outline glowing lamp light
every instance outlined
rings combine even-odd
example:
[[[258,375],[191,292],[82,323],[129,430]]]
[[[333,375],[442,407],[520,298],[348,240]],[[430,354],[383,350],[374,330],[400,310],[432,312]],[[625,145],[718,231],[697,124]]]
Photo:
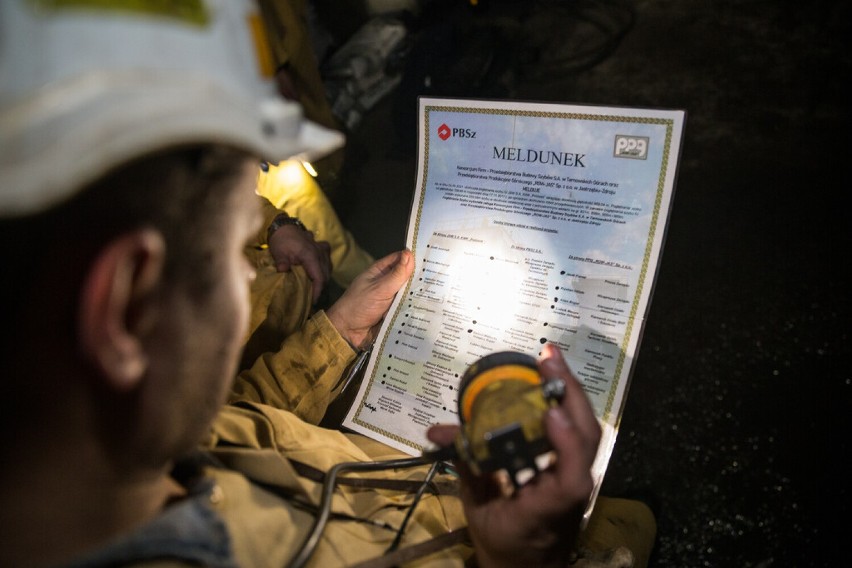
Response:
[[[309,162],[303,162],[293,159],[281,162],[277,166],[269,165],[267,173],[261,172],[258,181],[257,193],[266,198],[277,207],[282,208],[284,204],[298,195],[309,195],[313,192],[318,190],[316,183],[312,176],[316,176],[316,171]]]

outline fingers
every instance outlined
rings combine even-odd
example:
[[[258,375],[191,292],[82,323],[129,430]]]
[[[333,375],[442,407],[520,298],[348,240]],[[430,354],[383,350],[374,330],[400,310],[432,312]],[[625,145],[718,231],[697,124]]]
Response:
[[[368,299],[385,304],[385,308],[389,308],[394,296],[404,285],[410,277],[414,269],[413,255],[410,250],[405,249],[387,255],[377,260],[349,286],[355,290],[367,288],[371,289]]]
[[[431,427],[427,430],[426,436],[429,441],[441,447],[449,446],[453,444],[454,440],[460,429],[459,426],[446,424],[439,424]]]
[[[600,439],[601,429],[590,402],[580,383],[570,370],[559,349],[555,346],[549,344],[545,347],[540,365],[543,376],[549,378],[560,377],[567,388],[562,404],[547,411],[544,422],[548,438],[557,455],[554,471],[554,481],[565,495],[573,495],[578,498],[584,498],[591,492],[593,483],[590,470],[595,458]]]
[[[390,277],[392,284],[397,291],[408,281],[412,274],[414,269],[413,253],[409,250],[405,249],[398,253],[398,261],[393,265]]]
[[[286,272],[296,265],[302,265],[312,284],[312,302],[316,303],[331,276],[330,244],[324,241],[315,241],[313,233],[294,226],[289,225],[279,228],[270,238],[269,243],[270,251],[275,262],[276,269],[280,272]]]
[[[353,281],[343,294],[326,312],[333,325],[352,345],[362,347],[373,339],[381,322],[389,309],[396,294],[413,272],[413,256],[410,251],[404,250],[392,253],[376,261]]]
[[[374,279],[388,278],[389,285],[397,284],[397,291],[411,275],[414,269],[413,254],[410,250],[406,249],[386,255],[375,262],[369,270],[372,274]]]
[[[301,259],[304,268],[308,276],[312,282],[312,297],[313,303],[317,302],[330,277],[331,267],[328,243],[322,242],[317,242],[313,254],[304,254]],[[325,247],[321,246],[325,243]]]
[[[562,379],[566,389],[560,408],[565,413],[567,418],[587,437],[597,440],[600,436],[600,426],[590,402],[582,386],[568,366],[559,348],[552,344],[545,344],[539,368],[544,378],[553,378],[557,377]]]
[[[539,565],[563,559],[570,551],[584,511],[594,488],[594,481],[591,471],[600,438],[600,428],[589,400],[580,383],[570,370],[559,349],[552,345],[545,345],[539,365],[543,378],[560,378],[566,386],[566,394],[559,406],[549,409],[544,419],[547,435],[556,454],[556,462],[506,498],[495,476],[487,475],[474,477],[461,461],[457,468],[462,480],[462,499],[476,547],[477,558],[484,565]],[[459,427],[433,426],[426,434],[431,442],[443,446],[452,442]]]

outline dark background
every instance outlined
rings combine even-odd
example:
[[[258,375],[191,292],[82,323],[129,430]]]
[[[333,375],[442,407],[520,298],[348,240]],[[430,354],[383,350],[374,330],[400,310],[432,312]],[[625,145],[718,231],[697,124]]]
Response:
[[[342,220],[375,257],[403,247],[415,176],[416,98],[418,94],[685,109],[687,117],[676,191],[658,277],[615,449],[601,493],[641,496],[655,504],[659,527],[653,566],[848,566],[849,502],[848,487],[850,387],[848,315],[849,233],[846,219],[850,188],[849,47],[850,10],[844,1],[805,2],[736,0],[530,1],[491,1],[476,6],[460,1],[425,2],[423,11],[408,20],[411,42],[401,65],[387,71],[402,75],[398,87],[371,110],[349,134],[347,166],[340,184],[329,191]]]

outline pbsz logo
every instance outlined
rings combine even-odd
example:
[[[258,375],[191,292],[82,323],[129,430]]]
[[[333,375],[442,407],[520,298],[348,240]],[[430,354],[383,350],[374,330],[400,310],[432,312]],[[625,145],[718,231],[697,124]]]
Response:
[[[649,144],[649,137],[621,135],[615,135],[614,156],[617,157],[646,160]]]
[[[476,131],[464,128],[451,128],[445,123],[438,127],[437,133],[440,139],[445,140],[451,137],[470,138],[476,138]]]

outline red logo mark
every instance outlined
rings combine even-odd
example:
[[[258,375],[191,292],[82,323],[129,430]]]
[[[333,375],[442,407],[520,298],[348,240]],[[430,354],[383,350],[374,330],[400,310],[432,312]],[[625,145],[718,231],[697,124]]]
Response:
[[[451,130],[446,124],[442,124],[437,131],[439,137],[443,140],[448,139],[451,135]]]

